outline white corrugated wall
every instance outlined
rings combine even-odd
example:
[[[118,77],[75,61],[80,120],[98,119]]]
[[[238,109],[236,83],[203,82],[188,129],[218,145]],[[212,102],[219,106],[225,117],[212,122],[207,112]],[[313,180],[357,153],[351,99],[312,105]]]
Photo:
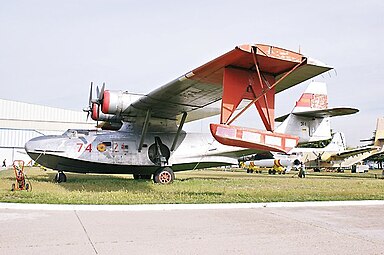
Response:
[[[7,165],[11,165],[13,160],[21,159],[27,162],[30,160],[24,149],[24,146],[27,141],[35,137],[42,135],[61,134],[68,129],[95,129],[95,122],[91,120],[86,121],[86,113],[79,111],[75,111],[32,104],[8,100],[0,99],[0,163],[2,163],[5,158],[7,161]]]
[[[24,148],[25,142],[35,137],[43,135],[42,133],[35,130],[26,130],[12,129],[0,128],[0,147],[3,148]]]
[[[75,111],[62,109],[26,103],[0,99],[0,119],[23,120],[43,121],[56,122],[67,122],[82,123],[86,123],[86,113],[79,111]]]

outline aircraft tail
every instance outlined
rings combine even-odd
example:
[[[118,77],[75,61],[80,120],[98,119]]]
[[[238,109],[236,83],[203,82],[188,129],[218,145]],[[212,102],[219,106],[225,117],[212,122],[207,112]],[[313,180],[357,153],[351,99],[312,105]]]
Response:
[[[358,112],[358,110],[353,108],[340,107],[338,108],[328,108],[328,103],[327,88],[325,83],[317,82],[311,82],[296,104],[291,113],[278,118],[275,120],[283,123],[274,131],[281,133],[284,133],[300,137],[299,143],[306,143],[330,139],[331,137],[330,117],[351,114]]]
[[[382,117],[377,119],[377,124],[376,128],[375,135],[374,145],[382,148],[384,144],[384,118]]]
[[[346,149],[346,142],[344,133],[340,132],[336,132],[338,133],[334,133],[331,141],[324,149],[324,151],[330,151],[335,152],[335,151],[339,152],[347,150]]]
[[[292,112],[301,112],[317,110],[324,109],[328,108],[327,88],[325,83],[317,82],[311,82],[308,86],[307,88],[296,103],[296,105],[293,110]]]
[[[317,118],[316,111],[323,110],[328,108],[328,101],[326,84],[318,82],[311,82],[300,98],[297,102],[291,113],[276,119],[276,121],[282,121],[282,123],[276,130],[276,132],[286,133],[300,137],[299,143],[303,143],[331,139],[331,133],[329,117],[323,117]]]

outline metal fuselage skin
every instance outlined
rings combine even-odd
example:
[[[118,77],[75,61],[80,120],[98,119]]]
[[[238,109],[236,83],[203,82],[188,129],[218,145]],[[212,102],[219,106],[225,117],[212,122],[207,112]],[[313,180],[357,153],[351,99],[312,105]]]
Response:
[[[180,135],[175,147],[174,151],[169,151],[175,138],[175,132],[147,132],[143,145],[139,152],[139,146],[140,134],[135,131],[109,131],[69,130],[62,135],[58,136],[43,136],[32,139],[26,143],[25,149],[29,156],[38,163],[48,168],[61,171],[85,173],[135,174],[149,175],[155,173],[161,166],[169,166],[175,171],[189,170],[193,169],[217,166],[229,165],[238,163],[237,158],[245,153],[245,149],[223,145],[219,143],[209,134],[186,133],[183,131]],[[157,147],[156,140],[160,142],[162,154],[166,161],[160,162],[156,160]]]

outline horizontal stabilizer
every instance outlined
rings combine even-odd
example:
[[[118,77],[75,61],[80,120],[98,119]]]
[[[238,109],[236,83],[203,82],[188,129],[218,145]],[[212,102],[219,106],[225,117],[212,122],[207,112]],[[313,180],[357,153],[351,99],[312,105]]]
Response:
[[[336,108],[325,109],[317,110],[300,112],[296,112],[292,113],[292,114],[303,117],[312,118],[320,118],[331,117],[347,115],[353,114],[358,112],[359,110],[355,108],[342,107],[338,107]],[[275,121],[280,122],[282,122],[290,115],[288,114],[282,116],[275,119]]]

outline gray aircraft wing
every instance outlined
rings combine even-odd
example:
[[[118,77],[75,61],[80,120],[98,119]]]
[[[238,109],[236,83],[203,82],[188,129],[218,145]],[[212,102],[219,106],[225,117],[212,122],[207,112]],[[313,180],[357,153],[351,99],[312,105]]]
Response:
[[[133,103],[126,109],[121,112],[121,115],[126,118],[141,116],[145,116],[147,111],[151,109],[151,116],[157,118],[173,120],[185,112],[188,113],[187,121],[200,119],[220,113],[220,108],[215,110],[214,103],[219,101],[222,97],[223,87],[223,77],[224,69],[228,67],[244,70],[251,70],[255,68],[253,57],[254,57],[251,49],[254,45],[242,45],[211,61],[166,84],[143,96]],[[260,70],[261,73],[266,73],[271,74],[277,79],[285,75],[297,63],[286,57],[282,56],[278,58],[270,52],[278,52],[283,50],[275,47],[263,45],[256,45],[260,49],[264,49],[257,52]],[[331,69],[331,67],[316,60],[299,55],[305,60],[303,64],[285,77],[275,88],[275,92],[278,93]]]

